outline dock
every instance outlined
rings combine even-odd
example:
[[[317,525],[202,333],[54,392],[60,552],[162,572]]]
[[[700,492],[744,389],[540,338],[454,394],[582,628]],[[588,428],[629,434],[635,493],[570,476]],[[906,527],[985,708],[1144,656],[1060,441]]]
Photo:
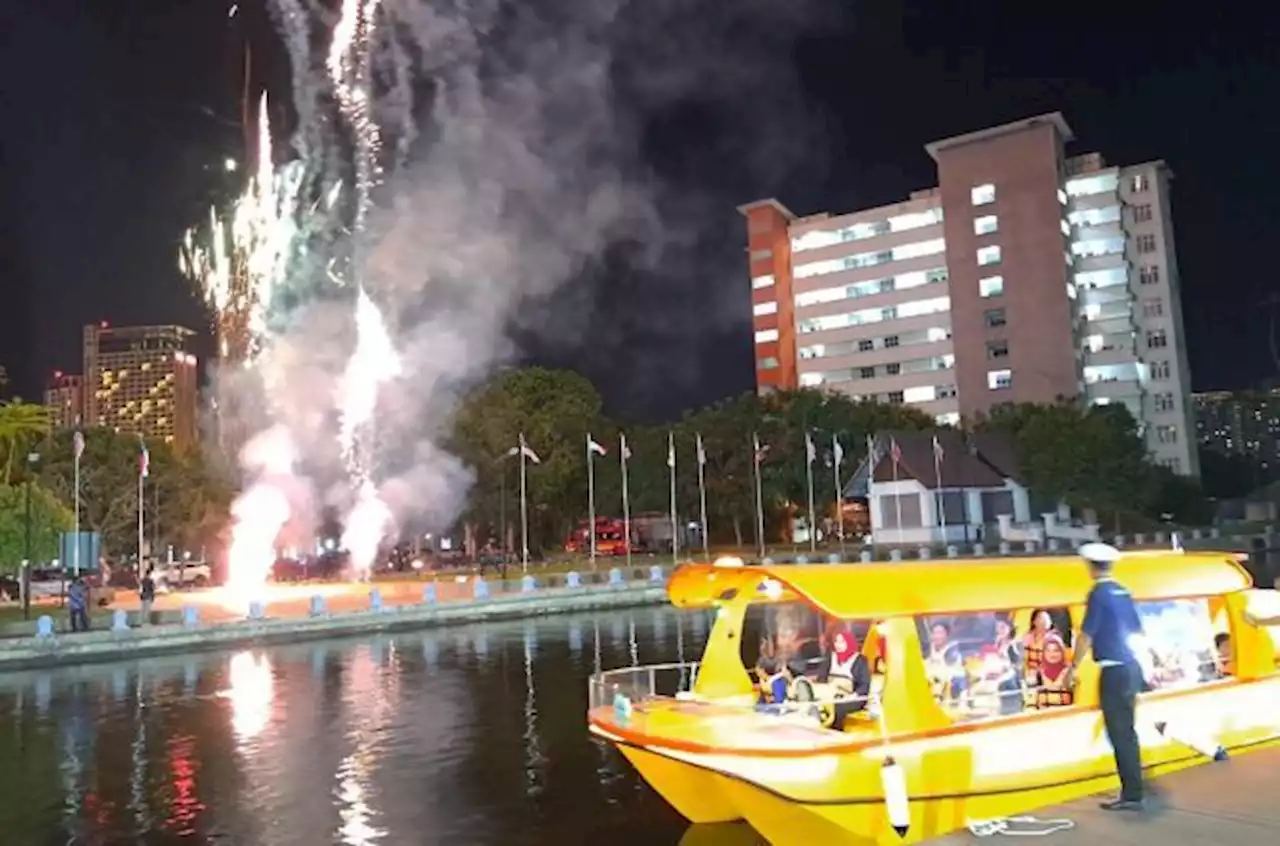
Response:
[[[1198,766],[1150,781],[1155,792],[1145,812],[1110,812],[1101,810],[1098,803],[1106,798],[1105,794],[1035,811],[1026,822],[1006,821],[1007,830],[1001,832],[999,825],[991,826],[984,837],[966,831],[929,842],[944,846],[973,846],[1033,836],[1047,846],[1189,846],[1209,843],[1215,846],[1252,846],[1280,841],[1280,805],[1275,776],[1280,770],[1280,749],[1271,749],[1233,756],[1229,761]]]

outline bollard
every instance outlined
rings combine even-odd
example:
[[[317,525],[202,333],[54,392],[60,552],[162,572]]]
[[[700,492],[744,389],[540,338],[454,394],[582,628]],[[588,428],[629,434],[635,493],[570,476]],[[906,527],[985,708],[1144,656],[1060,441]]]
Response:
[[[1047,547],[1048,551],[1053,552],[1058,552],[1060,548],[1060,541],[1056,538],[1052,538],[1047,541]]]
[[[800,555],[795,558],[795,564],[800,565],[808,564],[809,560],[807,556]]]
[[[999,545],[999,555],[1010,555],[1010,545],[1007,541],[1002,541]]]
[[[566,587],[574,589],[581,588],[581,575],[575,571],[571,571],[566,576]]]
[[[1164,532],[1156,532],[1154,536],[1154,542],[1158,545],[1162,545],[1166,543],[1166,538]]]
[[[198,627],[200,622],[199,609],[194,606],[184,606],[182,609],[182,623],[185,628],[190,629],[194,629]]]
[[[1146,542],[1146,538],[1145,534],[1140,533],[1135,535],[1134,542],[1134,546],[1143,546]]]
[[[489,584],[481,577],[478,575],[474,581],[473,594],[474,599],[479,600],[484,600],[490,598],[490,591]]]
[[[927,560],[931,558],[931,550],[928,546],[923,546],[918,549],[917,554],[919,559],[923,560]]]
[[[521,592],[526,594],[533,593],[537,587],[536,579],[531,575],[525,575],[522,577],[521,584]]]
[[[652,565],[649,570],[649,581],[655,583],[660,583],[665,580],[662,568],[657,565]]]
[[[612,587],[619,587],[624,586],[625,582],[621,569],[614,567],[609,572],[609,585]]]
[[[872,553],[868,550],[862,550],[859,555],[859,559],[861,563],[870,563],[872,560]]]
[[[49,615],[41,615],[37,620],[35,637],[41,639],[53,638],[55,634],[53,620]]]
[[[127,631],[130,629],[128,617],[128,613],[122,609],[117,609],[113,612],[111,630],[115,632]]]
[[[890,561],[897,562],[902,560],[902,553],[900,549],[895,548],[890,551]]]
[[[1220,529],[1216,527],[1210,527],[1209,534],[1210,538],[1216,539],[1220,537]]]
[[[261,601],[255,600],[250,603],[248,609],[248,619],[257,621],[265,618],[265,607]]]
[[[766,556],[761,560],[761,565],[767,567],[775,565],[775,561],[771,556]]]
[[[437,595],[437,588],[435,583],[432,582],[425,585],[423,593],[423,603],[430,605],[434,605],[438,602]]]
[[[1194,540],[1200,540],[1202,537],[1202,533],[1200,529],[1197,528],[1192,530],[1191,537]]]
[[[840,554],[832,553],[827,556],[827,564],[839,564],[842,562],[842,558]]]
[[[985,555],[985,547],[981,542],[973,543],[972,550],[972,555],[976,557],[981,557]]]
[[[946,553],[948,558],[957,558],[959,554],[958,546],[952,545],[948,545],[946,549]]]
[[[1037,545],[1035,541],[1029,540],[1024,542],[1024,551],[1029,554],[1034,554],[1037,550]]]
[[[384,610],[383,598],[379,589],[373,587],[369,594],[369,598],[370,610],[374,612],[380,612]]]
[[[324,617],[327,613],[327,607],[324,597],[319,595],[313,595],[310,600],[309,615],[312,617]]]

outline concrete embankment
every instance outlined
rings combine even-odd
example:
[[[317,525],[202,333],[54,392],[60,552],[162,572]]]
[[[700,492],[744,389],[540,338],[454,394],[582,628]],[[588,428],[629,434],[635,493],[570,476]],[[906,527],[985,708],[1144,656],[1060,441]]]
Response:
[[[501,593],[488,598],[430,604],[393,605],[378,609],[295,618],[248,619],[209,625],[166,625],[71,634],[64,633],[10,638],[0,641],[0,669],[22,669],[101,662],[176,653],[203,651],[242,646],[287,643],[380,632],[391,632],[488,621],[659,604],[667,599],[663,584],[646,581],[620,584],[546,588],[523,593]]]

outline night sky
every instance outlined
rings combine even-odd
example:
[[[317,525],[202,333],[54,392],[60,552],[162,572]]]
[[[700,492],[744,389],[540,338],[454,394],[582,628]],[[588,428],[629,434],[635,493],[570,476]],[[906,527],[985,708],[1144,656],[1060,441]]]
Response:
[[[612,412],[653,420],[752,386],[749,299],[738,203],[774,195],[800,214],[889,203],[934,183],[933,163],[921,147],[931,140],[1039,113],[1061,109],[1080,139],[1069,152],[1100,151],[1116,165],[1163,157],[1176,173],[1174,210],[1195,389],[1241,388],[1276,376],[1262,301],[1280,285],[1268,256],[1280,239],[1280,117],[1275,108],[1280,62],[1267,47],[1280,31],[1280,9],[1233,16],[1231,4],[1072,3],[796,2],[790,29],[744,16],[717,32],[719,13],[687,13],[683,31],[690,51],[728,44],[718,75],[670,102],[630,101],[621,83],[620,108],[634,112],[648,163],[682,236],[657,266],[637,267],[624,246],[605,257],[547,306],[556,327],[525,338],[532,359],[579,368],[599,385]],[[79,371],[79,329],[85,322],[206,324],[198,299],[177,272],[174,251],[182,230],[228,187],[219,163],[241,148],[237,120],[243,43],[254,42],[259,80],[287,103],[281,52],[249,1],[234,21],[217,0],[0,0],[5,24],[0,231],[0,275],[5,287],[0,359],[11,375],[10,391],[34,398],[53,369]],[[638,79],[645,67],[622,58],[619,79]],[[682,5],[713,11],[721,3],[690,1]]]

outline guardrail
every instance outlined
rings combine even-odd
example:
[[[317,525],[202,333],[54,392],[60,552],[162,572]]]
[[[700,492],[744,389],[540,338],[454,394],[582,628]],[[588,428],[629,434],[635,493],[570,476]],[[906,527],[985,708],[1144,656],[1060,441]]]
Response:
[[[660,697],[671,698],[690,692],[696,679],[699,662],[678,662],[619,668],[594,674],[588,678],[588,699],[590,709],[614,704],[620,694],[632,703],[642,702]]]

